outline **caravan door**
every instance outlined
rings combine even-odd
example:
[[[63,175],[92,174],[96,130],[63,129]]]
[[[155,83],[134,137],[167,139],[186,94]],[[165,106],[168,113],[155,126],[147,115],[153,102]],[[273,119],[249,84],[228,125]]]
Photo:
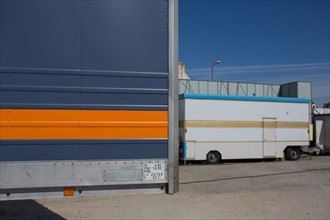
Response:
[[[263,156],[264,158],[271,157],[275,157],[276,155],[276,118],[263,118],[262,129],[263,127]]]

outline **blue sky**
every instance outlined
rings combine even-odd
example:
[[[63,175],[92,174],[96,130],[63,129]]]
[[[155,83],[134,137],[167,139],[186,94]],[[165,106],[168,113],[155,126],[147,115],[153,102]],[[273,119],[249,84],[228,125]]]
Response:
[[[276,0],[272,1],[254,1],[248,0],[244,1],[198,0],[179,0],[179,58],[186,66],[186,71],[192,79],[200,79],[209,80],[211,76],[211,64],[218,59],[223,62],[215,67],[215,80],[263,83],[280,84],[295,81],[312,81],[313,92],[313,101],[320,106],[330,101],[330,0],[301,1],[297,0],[285,1]]]

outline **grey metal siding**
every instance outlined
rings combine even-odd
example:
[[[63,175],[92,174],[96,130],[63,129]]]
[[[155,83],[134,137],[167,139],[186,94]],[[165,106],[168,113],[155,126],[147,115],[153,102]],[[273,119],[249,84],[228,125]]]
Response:
[[[18,67],[27,68],[31,67],[57,69],[80,69],[80,63],[81,7],[81,1],[7,1],[1,0],[1,52],[1,67]]]
[[[9,1],[1,0],[0,5],[0,105],[1,109],[91,109],[146,110],[168,110],[168,76],[169,72],[168,43],[168,1],[143,1],[139,0],[127,1],[92,1],[86,0],[64,1],[52,1],[48,0],[40,1]],[[86,160],[109,159],[125,159],[168,158],[168,141],[143,140],[133,141],[123,140],[123,143],[114,143],[110,140],[101,142],[80,140],[73,141],[37,140],[7,141],[1,140],[0,146],[1,156],[1,161],[25,160],[69,160],[82,159]]]
[[[152,109],[167,110],[168,103],[168,1],[38,1],[5,1],[1,0],[1,58],[0,76],[1,81],[0,94],[1,108],[75,109]]]
[[[1,141],[0,156],[0,161],[37,161],[60,160],[128,160],[151,159],[164,159],[168,158],[168,147],[167,149],[168,141],[166,140],[23,140],[9,141]]]
[[[84,53],[82,57],[83,61],[82,65],[83,69],[100,70],[131,71],[168,72],[168,38],[167,34],[168,28],[168,1],[163,1],[136,0],[134,1],[88,1],[83,5],[82,24],[82,40]]]

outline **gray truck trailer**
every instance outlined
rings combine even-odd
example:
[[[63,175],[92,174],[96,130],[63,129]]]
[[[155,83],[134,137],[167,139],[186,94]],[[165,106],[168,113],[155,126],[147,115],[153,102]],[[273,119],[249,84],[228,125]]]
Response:
[[[146,0],[118,1],[69,0],[57,1],[46,0],[32,1],[17,1],[1,0],[0,17],[1,48],[0,69],[0,200],[7,200],[72,196],[165,192],[172,194],[178,191],[178,89],[177,12],[178,8],[176,0]]]

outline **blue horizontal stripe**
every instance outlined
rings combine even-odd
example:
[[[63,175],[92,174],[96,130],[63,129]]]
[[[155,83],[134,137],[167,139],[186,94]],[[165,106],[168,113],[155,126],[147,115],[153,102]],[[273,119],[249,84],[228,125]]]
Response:
[[[95,87],[78,87],[52,86],[12,86],[4,85],[0,87],[0,91],[4,91],[11,92],[15,91],[34,92],[48,92],[65,93],[69,92],[70,93],[102,93],[123,94],[125,93],[130,94],[168,94],[168,90],[166,89],[160,89],[138,88],[117,88]]]
[[[50,109],[71,110],[77,110],[75,109],[84,110],[168,110],[168,105],[115,105],[107,104],[109,105],[103,104],[22,104],[12,103],[6,104],[0,103],[0,109]]]
[[[226,100],[245,101],[251,101],[270,102],[277,102],[296,103],[308,103],[312,100],[305,98],[296,98],[276,97],[269,97],[249,96],[233,96],[219,95],[199,94],[181,94],[178,99],[202,99],[221,100]]]
[[[134,140],[120,139],[115,140],[0,140],[0,162],[9,161],[34,161],[57,160],[117,160],[140,159],[159,159],[168,157],[168,139],[161,140],[143,139],[145,140],[138,139]]]
[[[164,78],[168,78],[168,73],[166,72],[149,72],[127,71],[121,71],[99,70],[93,70],[71,69],[66,69],[44,68],[29,68],[9,67],[0,67],[0,73],[8,74],[11,73],[30,74],[53,75],[67,75],[90,76],[109,76],[132,77],[141,77]]]

